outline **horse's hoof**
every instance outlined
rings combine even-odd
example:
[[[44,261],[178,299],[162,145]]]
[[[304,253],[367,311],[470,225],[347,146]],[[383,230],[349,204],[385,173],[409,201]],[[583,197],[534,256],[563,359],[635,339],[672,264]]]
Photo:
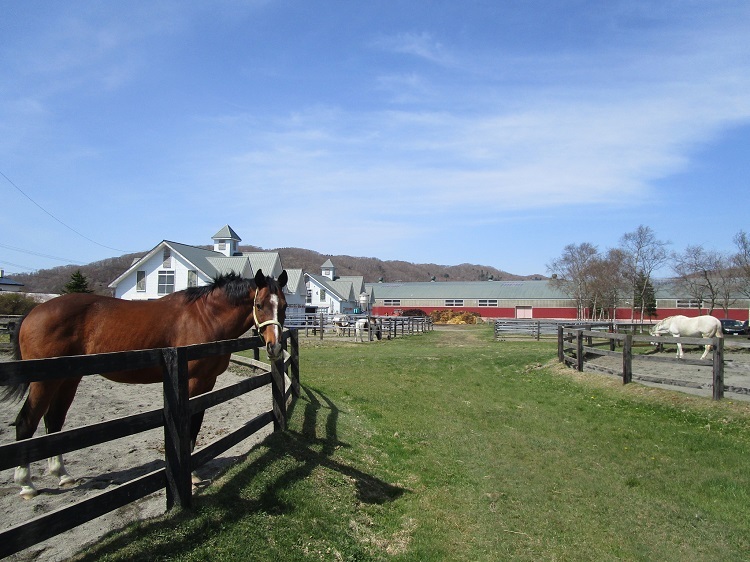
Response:
[[[59,482],[59,486],[62,487],[72,486],[72,485],[76,484],[77,480],[69,475],[65,475],[61,476]]]
[[[38,495],[38,491],[32,486],[22,486],[21,490],[19,495],[24,499],[28,500],[33,498]]]

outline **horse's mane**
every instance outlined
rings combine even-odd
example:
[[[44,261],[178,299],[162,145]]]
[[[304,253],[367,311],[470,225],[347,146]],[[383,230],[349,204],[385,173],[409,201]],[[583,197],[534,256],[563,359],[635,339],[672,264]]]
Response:
[[[245,278],[233,272],[230,273],[221,275],[215,278],[212,283],[203,286],[187,288],[184,292],[184,298],[187,303],[194,302],[211,294],[216,290],[223,290],[231,304],[239,304],[243,298],[247,297],[249,290],[257,288],[254,280]]]

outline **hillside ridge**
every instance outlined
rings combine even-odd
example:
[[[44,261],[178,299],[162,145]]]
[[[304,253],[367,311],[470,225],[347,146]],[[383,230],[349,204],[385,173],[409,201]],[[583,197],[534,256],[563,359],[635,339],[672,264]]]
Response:
[[[312,250],[290,247],[267,249],[251,246],[240,246],[238,250],[246,252],[278,252],[285,268],[302,269],[309,273],[320,274],[322,265],[328,258],[335,265],[337,276],[363,276],[366,282],[401,282],[430,281],[433,277],[437,281],[483,281],[491,277],[496,280],[517,280],[546,278],[540,274],[523,276],[510,273],[490,266],[466,263],[457,265],[421,264],[398,260],[383,260],[376,258],[325,254]],[[65,265],[30,273],[8,274],[12,279],[24,284],[23,291],[35,293],[60,293],[64,285],[69,281],[72,274],[79,270],[86,276],[90,288],[99,294],[112,294],[108,285],[128,268],[137,259],[145,255],[148,251],[127,254],[81,265]]]

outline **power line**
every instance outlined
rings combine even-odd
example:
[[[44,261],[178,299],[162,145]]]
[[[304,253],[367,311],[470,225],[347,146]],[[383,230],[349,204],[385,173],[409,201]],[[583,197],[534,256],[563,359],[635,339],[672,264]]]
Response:
[[[2,260],[0,260],[0,263],[27,270],[32,271],[36,271],[36,269],[30,267],[15,263]]]
[[[46,214],[63,226],[84,239],[101,247],[123,253],[127,253],[127,251],[104,245],[86,236],[62,221],[39,204],[19,187],[7,176],[0,170],[0,175],[25,197]]]
[[[36,252],[24,248],[20,248],[0,243],[0,247],[22,253],[27,254],[48,258],[73,264],[77,264],[77,262],[69,259]]]

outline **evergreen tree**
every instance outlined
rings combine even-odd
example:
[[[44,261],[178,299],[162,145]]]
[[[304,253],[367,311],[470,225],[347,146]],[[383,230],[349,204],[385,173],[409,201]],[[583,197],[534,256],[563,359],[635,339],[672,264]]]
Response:
[[[69,282],[64,286],[63,293],[91,293],[94,291],[89,288],[87,277],[78,270],[72,274]]]

